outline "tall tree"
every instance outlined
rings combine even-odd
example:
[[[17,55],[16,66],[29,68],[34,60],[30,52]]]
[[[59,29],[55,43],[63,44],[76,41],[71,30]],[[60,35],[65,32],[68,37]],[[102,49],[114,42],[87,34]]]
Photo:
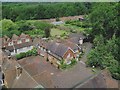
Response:
[[[118,12],[116,8],[116,3],[96,3],[94,6],[90,15],[90,19],[93,26],[93,30],[92,34],[95,35],[97,35],[101,34],[108,39],[112,37],[114,35],[112,34],[117,34],[118,29],[118,25],[117,21],[118,23],[118,18],[117,13],[118,15],[117,11]]]
[[[45,29],[45,36],[47,39],[50,35],[50,31],[51,31],[49,26],[48,25]]]

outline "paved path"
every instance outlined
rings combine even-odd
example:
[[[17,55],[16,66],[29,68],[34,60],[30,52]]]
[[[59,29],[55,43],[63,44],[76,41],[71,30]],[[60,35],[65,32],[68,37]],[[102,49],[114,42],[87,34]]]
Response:
[[[79,60],[85,62],[87,61],[87,56],[90,51],[92,47],[92,44],[88,42],[89,43],[84,43],[85,48],[85,52],[81,59]]]

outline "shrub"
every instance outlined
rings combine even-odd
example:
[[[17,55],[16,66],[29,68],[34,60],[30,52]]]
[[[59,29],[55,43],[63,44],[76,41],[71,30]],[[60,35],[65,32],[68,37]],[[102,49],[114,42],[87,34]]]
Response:
[[[114,66],[113,68],[113,66],[109,68],[109,70],[111,73],[112,77],[118,80],[120,80],[120,67],[118,66]]]
[[[60,21],[60,20],[57,16],[56,21]]]
[[[72,59],[71,62],[70,66],[71,65],[75,65],[77,63],[76,59]]]
[[[17,54],[16,57],[17,60],[30,56],[37,56],[38,52],[37,54],[37,50],[38,49],[34,48],[33,49],[28,51],[28,52]]]
[[[26,57],[26,53],[19,53],[21,54],[17,54],[16,57],[18,60],[23,58]]]
[[[64,61],[66,60],[61,60],[60,63],[60,68],[62,69],[66,69],[67,67],[67,66]]]
[[[34,56],[35,56],[39,53],[37,53],[37,49],[35,48],[31,50],[31,54]]]

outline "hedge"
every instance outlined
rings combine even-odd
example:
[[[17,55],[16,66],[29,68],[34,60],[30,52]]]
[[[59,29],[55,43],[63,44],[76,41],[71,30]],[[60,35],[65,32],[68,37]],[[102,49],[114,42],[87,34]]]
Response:
[[[26,57],[32,56],[36,56],[37,54],[37,50],[38,49],[34,48],[33,49],[28,51],[28,52],[21,53],[16,55],[16,59],[18,60]]]

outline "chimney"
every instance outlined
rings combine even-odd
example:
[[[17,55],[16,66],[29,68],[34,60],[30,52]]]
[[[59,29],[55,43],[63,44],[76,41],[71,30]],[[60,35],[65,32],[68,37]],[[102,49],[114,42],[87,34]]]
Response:
[[[79,44],[82,45],[83,43],[83,39],[81,37],[79,40]]]
[[[16,77],[17,79],[21,76],[22,72],[22,68],[20,66],[16,66]]]

